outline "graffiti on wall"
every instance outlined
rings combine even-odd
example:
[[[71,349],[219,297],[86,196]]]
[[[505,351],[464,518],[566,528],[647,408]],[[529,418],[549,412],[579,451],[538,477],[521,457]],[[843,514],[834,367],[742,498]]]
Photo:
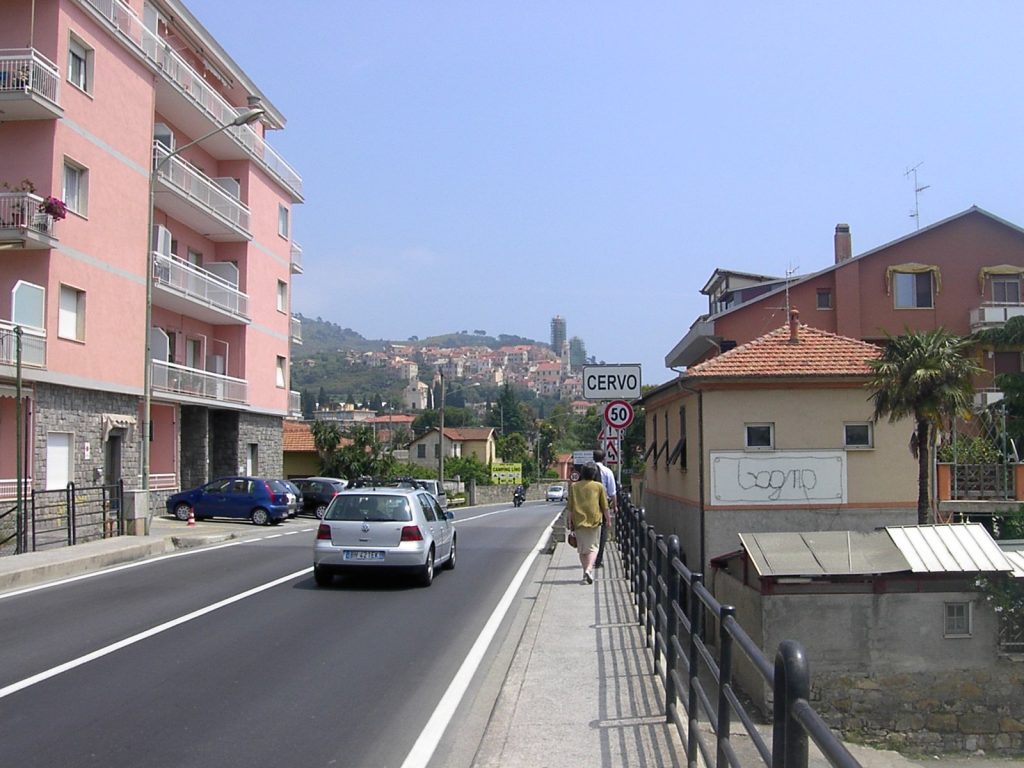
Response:
[[[711,477],[713,497],[716,504],[744,504],[845,503],[847,499],[845,452],[832,451],[774,451],[763,455],[745,452],[711,452]]]

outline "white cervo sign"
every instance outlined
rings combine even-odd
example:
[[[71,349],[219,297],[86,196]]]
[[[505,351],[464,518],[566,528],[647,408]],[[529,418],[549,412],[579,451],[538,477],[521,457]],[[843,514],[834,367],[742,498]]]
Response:
[[[641,397],[641,366],[637,364],[624,364],[620,365],[583,366],[583,395],[585,399],[595,400],[635,399]]]

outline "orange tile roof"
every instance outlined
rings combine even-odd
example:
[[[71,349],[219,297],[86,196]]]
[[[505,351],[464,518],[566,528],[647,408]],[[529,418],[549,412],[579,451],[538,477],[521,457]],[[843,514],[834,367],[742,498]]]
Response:
[[[685,376],[701,379],[722,378],[809,377],[863,377],[872,374],[866,360],[876,358],[881,354],[880,348],[872,344],[799,324],[795,342],[791,340],[791,327],[787,324],[780,328],[686,370]]]
[[[315,453],[316,449],[311,430],[310,424],[305,422],[293,421],[285,420],[283,431],[283,450],[294,452],[311,452]]]

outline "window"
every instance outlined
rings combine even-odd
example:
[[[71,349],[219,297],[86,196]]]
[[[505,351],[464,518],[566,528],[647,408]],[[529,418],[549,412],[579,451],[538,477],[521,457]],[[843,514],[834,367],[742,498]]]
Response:
[[[679,410],[680,435],[679,439],[668,460],[669,466],[678,460],[680,463],[680,468],[685,471],[687,468],[686,446],[687,447],[686,431],[685,406],[681,406]]]
[[[1020,284],[1018,279],[993,279],[992,283],[993,297],[993,301],[997,303],[1016,304],[1020,304]]]
[[[950,638],[963,637],[970,637],[972,632],[971,619],[971,602],[949,602],[944,604],[945,613],[944,620],[944,637]]]
[[[85,310],[85,292],[65,285],[61,285],[59,297],[58,337],[80,341],[84,341]]]
[[[202,338],[186,338],[185,353],[185,366],[195,369],[203,369]]]
[[[280,312],[287,312],[288,306],[288,298],[287,294],[288,288],[287,284],[283,281],[278,281],[277,286],[277,310]]]
[[[40,286],[19,280],[12,290],[12,314],[11,318],[14,324],[40,329],[45,328],[44,306],[45,300],[45,289]]]
[[[276,361],[276,386],[283,388],[286,384],[285,367],[286,369],[286,359],[282,356],[277,356]]]
[[[289,210],[285,205],[279,204],[279,211],[278,232],[281,237],[288,238],[289,236]]]
[[[861,423],[848,423],[844,425],[844,446],[847,448],[869,448],[873,447],[873,435],[870,421]]]
[[[202,253],[191,248],[187,248],[187,254],[186,261],[196,267],[202,267],[203,259],[203,255]]]
[[[832,309],[832,293],[830,288],[819,288],[817,291],[817,309],[822,310]]]
[[[893,287],[895,298],[895,307],[903,309],[910,308],[933,308],[932,288],[933,282],[932,272],[910,273],[897,272],[893,274]]]
[[[417,445],[417,458],[422,459],[426,459],[426,445],[422,443]]]
[[[745,425],[745,448],[755,450],[769,450],[774,448],[774,423],[757,423]]]
[[[86,216],[88,209],[87,203],[88,199],[88,172],[85,168],[65,159],[64,166],[63,193],[63,201],[68,209],[82,216]]]
[[[68,49],[68,69],[67,78],[69,82],[78,88],[88,93],[92,91],[93,50],[77,37],[71,36]]]

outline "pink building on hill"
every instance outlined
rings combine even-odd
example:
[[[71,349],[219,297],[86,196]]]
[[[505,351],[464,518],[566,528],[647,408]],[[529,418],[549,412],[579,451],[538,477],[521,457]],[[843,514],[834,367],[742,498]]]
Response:
[[[152,389],[148,486],[156,492],[196,485],[214,476],[238,473],[282,475],[282,418],[298,409],[297,394],[289,391],[289,344],[301,338],[291,311],[291,277],[301,271],[301,248],[291,239],[292,207],[303,200],[301,178],[265,140],[267,131],[284,128],[284,117],[179,0],[7,0],[0,29],[0,335],[0,498],[14,497],[15,444],[24,447],[23,475],[34,490],[123,481],[127,488],[143,487],[146,364]],[[22,436],[16,433],[15,329],[21,333]],[[254,123],[230,125],[251,108],[265,110]],[[66,203],[65,218],[57,206],[42,204],[48,195]],[[151,290],[151,322],[147,328],[147,285]],[[148,332],[152,359],[145,361]]]

